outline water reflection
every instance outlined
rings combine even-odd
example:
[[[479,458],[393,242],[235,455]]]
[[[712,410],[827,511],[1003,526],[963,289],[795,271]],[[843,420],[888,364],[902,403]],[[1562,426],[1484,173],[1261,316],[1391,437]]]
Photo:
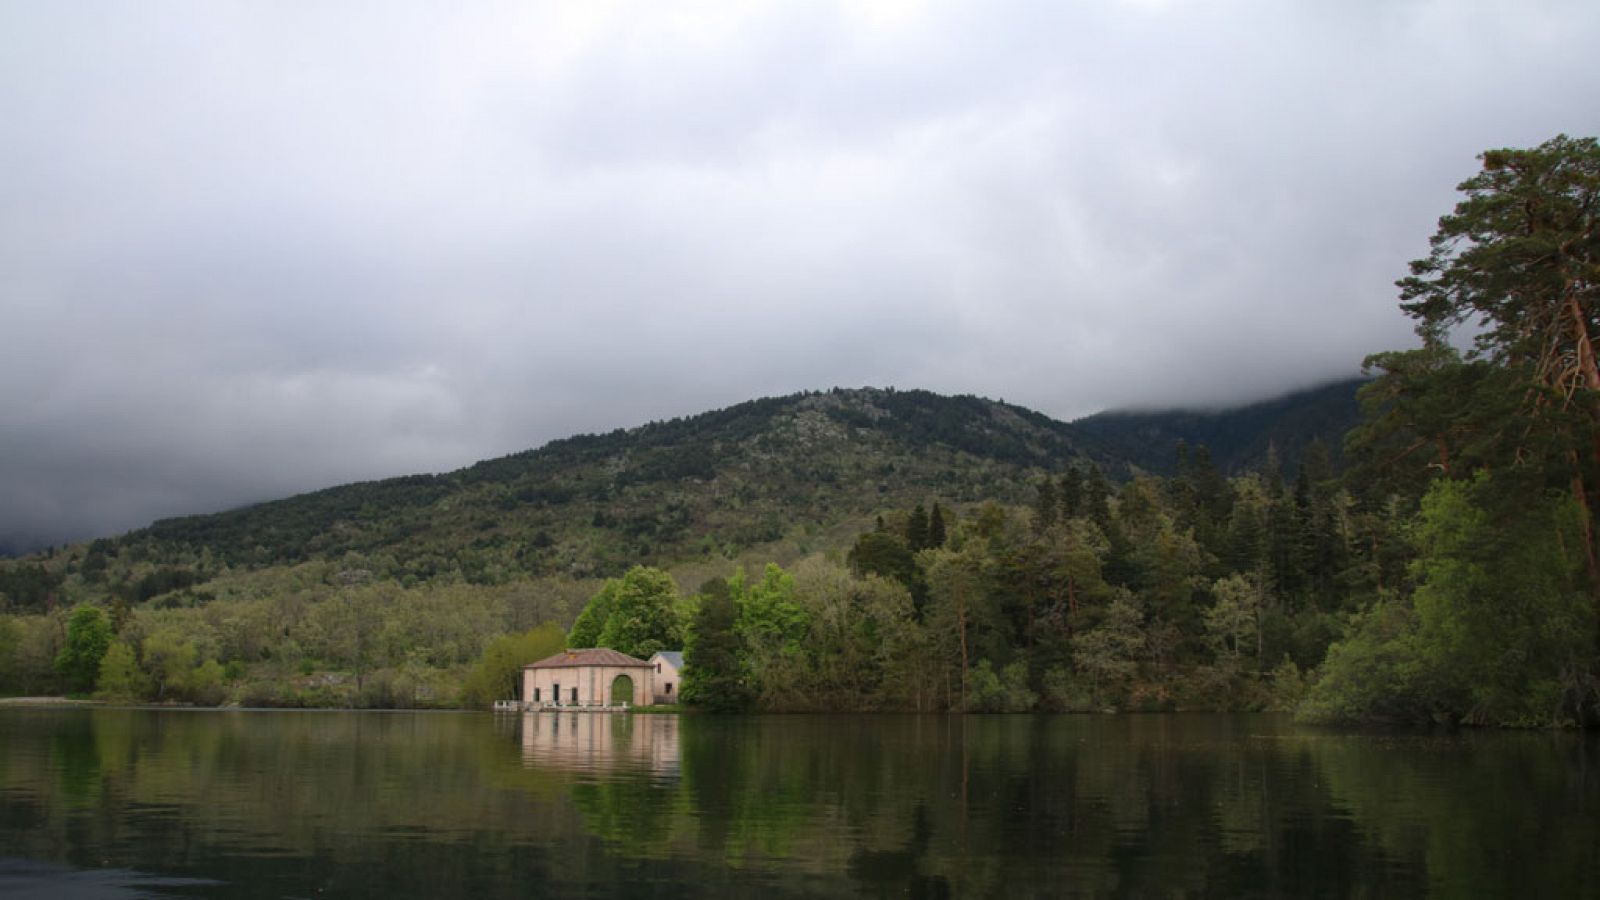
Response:
[[[520,714],[519,730],[523,764],[532,767],[592,773],[647,772],[661,778],[677,777],[680,767],[679,721],[678,716],[632,715],[617,713],[539,711]]]
[[[208,879],[160,877],[125,869],[79,869],[26,860],[0,858],[0,897],[96,898],[100,900],[115,900],[167,896],[191,896],[203,889],[221,887],[224,883]]]
[[[1600,882],[1600,793],[1594,738],[1540,733],[1353,734],[1305,729],[1269,716],[993,717],[691,717],[564,713],[522,715],[281,713],[73,710],[0,713],[0,854],[57,867],[12,869],[69,888],[150,878],[197,880],[179,888],[189,896],[699,896],[970,896],[1593,895]]]

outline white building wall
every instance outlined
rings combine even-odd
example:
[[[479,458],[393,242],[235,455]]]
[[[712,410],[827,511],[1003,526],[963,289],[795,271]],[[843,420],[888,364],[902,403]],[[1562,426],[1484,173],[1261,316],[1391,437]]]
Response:
[[[681,689],[681,676],[678,668],[666,658],[657,653],[650,661],[654,681],[652,699],[656,704],[674,704],[678,702]]]

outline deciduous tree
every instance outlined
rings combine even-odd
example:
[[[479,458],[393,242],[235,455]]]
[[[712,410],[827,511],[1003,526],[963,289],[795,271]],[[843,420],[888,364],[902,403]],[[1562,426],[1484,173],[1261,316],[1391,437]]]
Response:
[[[113,638],[110,622],[102,610],[95,606],[81,605],[74,610],[68,622],[65,643],[55,661],[56,670],[63,677],[69,690],[77,692],[86,692],[93,689],[99,673],[100,663],[110,646]]]

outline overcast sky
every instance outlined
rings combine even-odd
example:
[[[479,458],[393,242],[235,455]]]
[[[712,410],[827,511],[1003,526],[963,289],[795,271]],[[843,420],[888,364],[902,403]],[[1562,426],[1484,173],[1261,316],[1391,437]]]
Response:
[[[802,389],[871,385],[990,395],[1068,419],[1109,407],[1236,403],[1356,372],[1364,354],[1414,342],[1391,285],[1417,255],[1481,150],[1600,130],[1600,5],[1575,2],[1074,2],[448,3],[0,2],[0,544],[84,537],[352,480],[449,469],[581,431],[606,430]]]

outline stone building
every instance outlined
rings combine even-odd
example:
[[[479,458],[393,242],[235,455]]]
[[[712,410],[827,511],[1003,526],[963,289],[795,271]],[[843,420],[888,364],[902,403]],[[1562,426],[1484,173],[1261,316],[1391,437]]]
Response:
[[[648,661],[654,668],[654,686],[653,701],[657,704],[675,704],[679,702],[679,694],[681,690],[681,673],[683,666],[683,655],[681,651],[658,651]]]
[[[567,650],[523,667],[521,702],[525,708],[650,706],[657,694],[655,665],[606,648]]]

